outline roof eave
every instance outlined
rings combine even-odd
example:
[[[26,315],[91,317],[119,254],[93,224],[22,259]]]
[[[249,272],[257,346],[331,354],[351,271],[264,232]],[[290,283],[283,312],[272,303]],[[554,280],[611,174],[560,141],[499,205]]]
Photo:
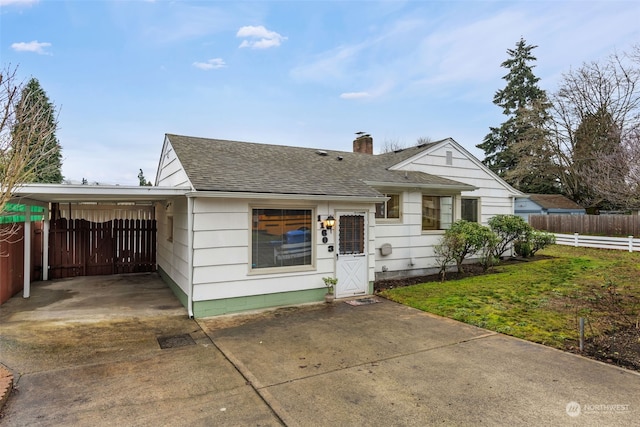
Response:
[[[407,183],[390,182],[372,181],[365,181],[365,184],[369,185],[373,187],[402,188],[414,188],[426,190],[442,190],[465,191],[473,191],[478,189],[478,187],[466,184],[430,184],[409,182]]]
[[[330,201],[346,201],[364,203],[376,203],[384,201],[389,198],[383,195],[377,196],[354,196],[332,195],[302,194],[276,193],[231,192],[221,191],[201,191],[191,191],[186,193],[186,197],[219,198],[246,199],[265,199],[272,200],[276,199],[281,200]]]
[[[12,193],[12,200],[28,200],[47,203],[48,202],[68,203],[87,202],[97,202],[156,201],[184,195],[190,188],[182,187],[125,186],[115,185],[80,185],[58,184],[38,184],[31,183],[19,185]]]

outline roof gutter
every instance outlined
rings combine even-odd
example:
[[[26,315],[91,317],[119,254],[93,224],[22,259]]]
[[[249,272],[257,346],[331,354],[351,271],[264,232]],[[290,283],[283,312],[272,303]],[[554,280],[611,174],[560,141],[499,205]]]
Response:
[[[45,203],[52,202],[66,203],[93,202],[136,201],[159,201],[183,195],[192,189],[185,187],[167,187],[104,185],[81,185],[28,183],[18,185],[12,192],[12,200],[19,200],[25,198]]]

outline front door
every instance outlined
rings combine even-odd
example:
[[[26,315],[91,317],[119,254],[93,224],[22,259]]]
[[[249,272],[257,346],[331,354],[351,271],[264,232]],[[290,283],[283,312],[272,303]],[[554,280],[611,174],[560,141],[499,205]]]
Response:
[[[337,234],[338,248],[336,256],[336,276],[338,280],[335,292],[337,298],[366,294],[368,287],[367,261],[366,220],[366,213],[360,212],[344,212],[338,213],[337,228]]]

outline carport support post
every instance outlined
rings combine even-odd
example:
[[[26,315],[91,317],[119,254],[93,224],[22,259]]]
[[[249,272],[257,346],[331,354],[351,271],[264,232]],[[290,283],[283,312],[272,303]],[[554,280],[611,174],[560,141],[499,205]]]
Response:
[[[30,283],[31,261],[31,207],[29,204],[25,204],[24,239],[24,251],[23,276],[24,280],[23,289],[23,298],[30,298]]]
[[[43,253],[42,258],[42,281],[48,281],[49,258],[48,254],[49,242],[49,231],[50,227],[49,208],[47,205],[44,209],[44,215],[42,243],[42,247]]]

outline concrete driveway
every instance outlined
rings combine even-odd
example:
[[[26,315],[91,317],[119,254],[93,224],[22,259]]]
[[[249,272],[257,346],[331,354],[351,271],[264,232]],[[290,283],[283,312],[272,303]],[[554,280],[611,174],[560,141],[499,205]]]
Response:
[[[378,303],[356,306],[340,302],[282,309],[258,314],[191,320],[156,275],[112,277],[133,281],[146,276],[145,289],[123,284],[121,291],[130,297],[110,302],[111,309],[99,310],[82,303],[75,304],[80,318],[69,312],[81,293],[71,280],[39,285],[32,292],[32,300],[13,299],[1,308],[0,360],[17,375],[19,388],[6,405],[2,425],[280,425],[297,426],[372,425],[635,425],[640,417],[640,374],[438,317],[377,298]],[[32,302],[40,292],[65,298],[56,302]],[[118,288],[102,284],[100,279],[88,295],[104,287],[114,299]],[[172,337],[174,348],[161,349],[157,337]],[[138,293],[145,295],[137,309],[131,302]],[[182,345],[187,336],[196,344]]]
[[[0,425],[5,426],[232,426],[247,425],[280,426],[280,421],[251,386],[213,344],[156,274],[142,274],[75,278],[34,284],[30,300],[16,296],[0,307],[0,362],[12,371],[17,384],[4,409]]]
[[[565,425],[622,426],[637,425],[640,418],[640,374],[595,361],[425,313],[378,298],[379,303],[354,307],[341,302],[329,307],[312,307],[278,311],[266,314],[258,321],[248,318],[245,324],[225,328],[223,319],[205,319],[198,322],[230,361],[237,366],[287,425],[311,426],[340,425],[420,426],[427,425]]]

